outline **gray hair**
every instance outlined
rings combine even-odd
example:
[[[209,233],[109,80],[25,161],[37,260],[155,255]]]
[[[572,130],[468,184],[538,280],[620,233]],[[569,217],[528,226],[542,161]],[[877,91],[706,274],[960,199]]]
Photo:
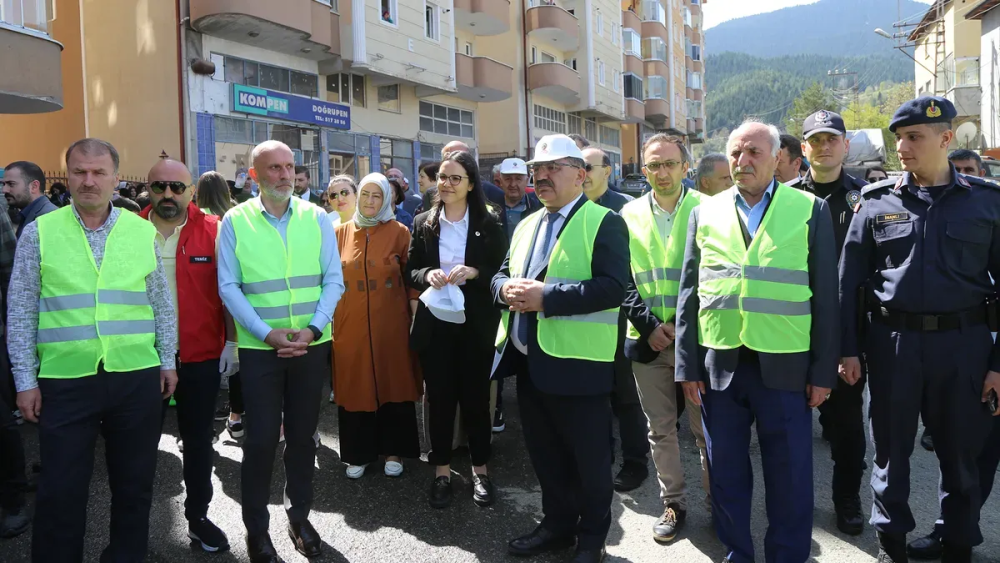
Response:
[[[696,188],[700,188],[700,181],[704,176],[713,172],[717,164],[722,163],[726,163],[728,166],[728,157],[720,153],[711,153],[703,156],[698,163],[695,174],[694,180]]]
[[[492,168],[492,172],[493,176],[495,176],[500,173],[501,167],[501,163],[496,163]]]
[[[69,160],[74,151],[79,151],[86,155],[97,156],[103,154],[107,154],[111,157],[116,175],[119,170],[120,160],[119,153],[111,143],[97,138],[86,138],[77,141],[70,145],[65,154],[67,169],[69,169]]]
[[[757,118],[752,117],[747,119],[731,133],[727,140],[727,151],[730,144],[736,136],[752,126],[757,125],[764,126],[767,130],[769,135],[771,146],[771,157],[777,157],[781,147],[781,134],[777,127],[771,124],[765,122]]]

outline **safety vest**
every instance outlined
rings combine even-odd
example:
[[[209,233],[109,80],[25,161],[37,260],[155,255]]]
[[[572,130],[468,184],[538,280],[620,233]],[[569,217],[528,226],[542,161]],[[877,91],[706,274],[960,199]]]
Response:
[[[235,253],[242,272],[242,291],[261,319],[273,329],[304,329],[309,325],[315,312],[322,290],[322,271],[320,265],[321,233],[318,222],[320,214],[326,215],[320,208],[293,196],[290,200],[291,215],[286,230],[287,245],[277,230],[264,217],[261,203],[257,199],[249,200],[234,207],[227,214],[231,219],[237,241]],[[247,328],[237,323],[239,347],[270,350],[274,348],[253,336]],[[331,338],[328,324],[319,338],[310,345],[328,342]]]
[[[155,320],[146,289],[146,277],[156,269],[155,228],[148,222],[131,213],[120,213],[106,240],[102,262],[98,269],[85,233],[70,205],[37,218],[39,240],[41,285],[36,348],[40,363],[38,378],[78,378],[96,374],[102,361],[107,372],[128,372],[159,366],[161,362],[155,347]]]
[[[539,312],[536,338],[541,350],[552,357],[605,362],[612,362],[617,348],[617,324],[619,307],[593,313],[569,316],[547,317]],[[594,243],[602,221],[609,210],[588,200],[572,216],[559,235],[552,250],[544,280],[546,284],[575,284],[592,278],[591,266]],[[521,220],[515,230],[509,252],[510,278],[524,277],[527,273],[524,269],[539,222],[547,213],[538,211]],[[496,341],[498,349],[507,340],[510,317],[509,311],[503,311]],[[539,237],[538,245],[544,240]]]
[[[700,208],[697,242],[701,255],[698,296],[700,304],[698,322],[700,344],[712,349],[732,349],[744,345],[753,350],[770,353],[790,353],[808,351],[810,347],[811,312],[808,261],[808,221],[813,212],[814,196],[779,183],[765,215],[749,247],[745,243],[731,190],[703,201]]]
[[[702,193],[688,189],[676,211],[668,240],[664,246],[652,207],[656,204],[652,194],[630,202],[622,208],[621,215],[628,225],[630,241],[630,260],[632,273],[637,289],[645,304],[661,322],[670,322],[675,318],[681,268],[686,240],[686,235],[691,211],[701,203]],[[626,336],[636,341],[640,336],[638,330],[629,322]]]

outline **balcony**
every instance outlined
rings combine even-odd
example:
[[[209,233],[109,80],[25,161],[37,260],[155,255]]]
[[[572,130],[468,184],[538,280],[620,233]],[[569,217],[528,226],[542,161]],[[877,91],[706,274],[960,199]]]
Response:
[[[669,121],[670,115],[670,105],[668,101],[663,99],[647,99],[645,102],[645,119],[656,124],[662,124]]]
[[[474,35],[485,36],[497,35],[510,31],[510,5],[509,0],[455,0],[455,24],[458,28]]]
[[[561,7],[554,5],[539,5],[528,9],[526,13],[525,27],[528,34],[548,43],[558,50],[564,52],[574,52],[579,49],[580,43],[579,23],[577,18]]]
[[[622,28],[629,28],[637,30],[641,28],[641,20],[638,15],[634,11],[628,10],[622,10]]]
[[[689,117],[686,121],[687,127],[687,132],[692,133],[696,132],[696,120],[692,118]]]
[[[625,117],[623,121],[626,123],[642,123],[646,118],[644,102],[633,98],[625,98]]]
[[[61,60],[62,45],[47,34],[49,19],[47,11],[48,2],[44,0],[21,0],[15,9],[4,2],[7,10],[0,10],[0,63],[0,113],[23,114],[52,112],[62,109],[63,103]]]
[[[700,89],[688,89],[687,92],[691,95],[688,95],[687,99],[692,100],[698,101],[702,101],[704,97],[704,92]]]
[[[687,58],[688,67],[691,71],[695,72],[699,72],[699,73],[704,71],[704,67],[703,62],[699,59]]]
[[[670,77],[671,75],[669,67],[666,62],[659,60],[648,60],[643,61],[644,73],[646,77],[655,76]]]
[[[476,102],[495,102],[510,98],[512,94],[513,70],[510,66],[485,57],[472,57],[457,53],[456,57],[457,95],[466,100]]]
[[[625,62],[625,73],[632,73],[641,77],[644,76],[644,68],[642,60],[638,57],[632,54],[628,54],[624,56]]]
[[[312,0],[285,0],[281,2],[269,2],[262,0],[190,0],[190,19],[192,27],[197,31],[232,41],[313,60],[323,61],[340,55],[340,16],[332,12],[329,6]]]
[[[702,45],[702,36],[701,32],[697,29],[693,27],[690,37],[692,43],[696,45]]]
[[[688,7],[692,16],[692,17],[701,16],[702,10],[700,4],[691,3]]]
[[[547,97],[565,105],[573,105],[579,103],[579,93],[581,89],[580,78],[578,72],[567,66],[560,63],[537,63],[528,66],[528,87],[536,94]]]
[[[974,116],[980,116],[981,101],[980,66],[978,57],[961,57],[956,59],[949,55],[938,68],[938,88],[944,91],[944,96],[955,105],[959,118]]]
[[[658,21],[643,21],[641,32],[643,38],[659,37],[665,41],[669,41],[668,32],[666,27]]]
[[[704,133],[704,119],[699,117],[694,120],[695,121],[695,125],[694,129],[695,133]]]

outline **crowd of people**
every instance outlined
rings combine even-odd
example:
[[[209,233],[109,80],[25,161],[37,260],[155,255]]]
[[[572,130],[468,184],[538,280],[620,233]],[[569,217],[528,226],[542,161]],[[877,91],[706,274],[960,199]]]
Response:
[[[141,561],[146,557],[157,448],[168,401],[177,406],[189,537],[205,552],[226,551],[229,536],[208,519],[217,400],[224,377],[229,381],[226,430],[242,443],[241,502],[250,562],[280,562],[269,533],[268,501],[276,448],[284,441],[286,534],[306,558],[321,555],[322,536],[310,523],[321,394],[330,382],[346,478],[358,479],[374,466],[393,479],[421,455],[416,407],[422,405],[430,449],[427,502],[438,510],[455,502],[451,480],[456,442],[468,443],[473,503],[484,508],[501,500],[490,469],[492,432],[504,431],[503,381],[514,376],[525,447],[541,488],[543,519],[535,529],[508,542],[508,552],[520,557],[573,548],[571,563],[603,561],[614,490],[634,490],[646,479],[651,456],[664,510],[652,528],[653,539],[667,545],[681,535],[692,500],[680,458],[679,418],[685,413],[701,457],[700,482],[728,563],[753,563],[750,435],[756,427],[766,490],[766,561],[804,562],[810,558],[814,504],[812,410],[817,408],[834,463],[831,490],[839,530],[854,536],[865,531],[860,491],[867,466],[863,390],[869,388],[874,503],[870,522],[878,533],[880,563],[940,557],[947,563],[968,562],[981,537],[978,518],[1000,464],[1000,346],[993,341],[1000,260],[1000,187],[984,180],[980,156],[970,151],[949,152],[955,108],[943,98],[922,97],[903,104],[891,120],[904,173],[892,179],[878,166],[855,179],[843,168],[850,142],[841,116],[828,110],[807,117],[801,141],[753,119],[731,132],[726,153],[705,155],[695,166],[683,139],[656,133],[641,146],[648,191],[635,197],[614,190],[610,157],[580,136],[548,135],[539,140],[530,161],[506,158],[485,183],[470,147],[457,141],[445,145],[439,161],[420,164],[415,194],[402,171],[333,177],[320,197],[310,191],[310,172],[281,141],[267,141],[253,148],[250,169],[232,182],[214,171],[194,180],[186,164],[164,157],[153,163],[141,194],[118,182],[119,152],[106,141],[83,138],[65,151],[68,187],[48,190],[39,167],[23,160],[6,166],[2,186],[11,214],[0,214],[0,289],[6,322],[0,389],[0,536],[13,537],[32,527],[25,504],[26,469],[17,416],[38,425],[41,463],[33,518],[32,560],[39,563],[81,562],[96,439],[104,437],[111,491],[110,538],[101,561]],[[909,463],[920,417],[940,463],[941,515],[930,535],[905,543],[916,524],[908,503]],[[614,473],[613,417],[618,420],[622,462]]]

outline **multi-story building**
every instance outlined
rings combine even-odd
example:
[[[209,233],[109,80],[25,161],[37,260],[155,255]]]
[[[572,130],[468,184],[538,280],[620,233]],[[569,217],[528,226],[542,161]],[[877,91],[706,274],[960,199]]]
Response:
[[[981,30],[980,43],[981,63],[979,67],[979,79],[978,83],[981,87],[980,117],[982,145],[983,152],[997,158],[1000,154],[1000,55],[997,51],[997,47],[1000,43],[1000,8],[1000,0],[982,0],[966,13],[966,19],[980,22]]]

